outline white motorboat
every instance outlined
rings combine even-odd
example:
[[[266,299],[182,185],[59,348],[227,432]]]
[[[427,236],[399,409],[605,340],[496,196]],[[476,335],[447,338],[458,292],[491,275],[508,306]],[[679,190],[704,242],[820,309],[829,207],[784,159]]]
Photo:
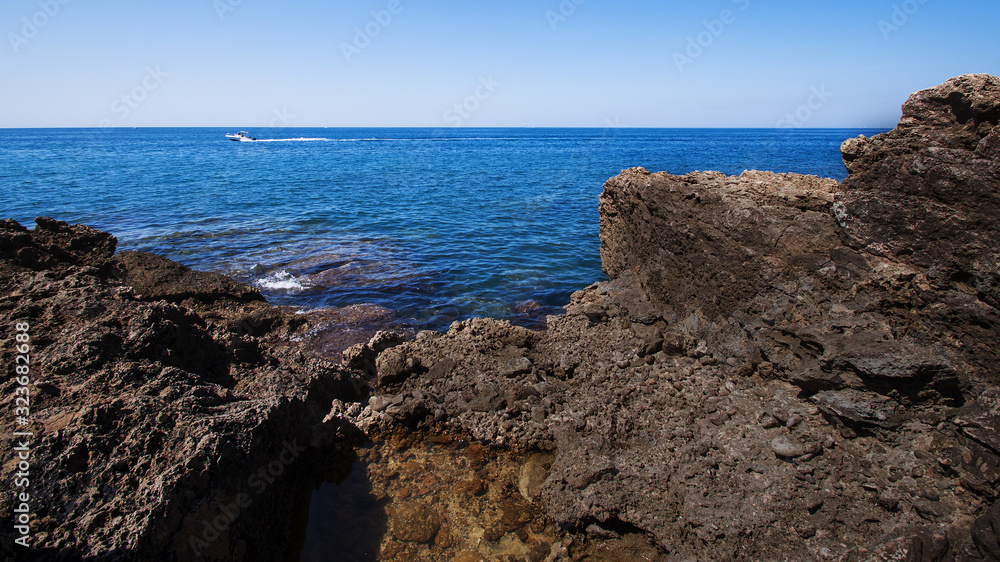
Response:
[[[252,137],[248,132],[244,131],[240,131],[235,134],[226,134],[225,137],[233,141],[242,142],[247,142],[256,141],[256,138]]]

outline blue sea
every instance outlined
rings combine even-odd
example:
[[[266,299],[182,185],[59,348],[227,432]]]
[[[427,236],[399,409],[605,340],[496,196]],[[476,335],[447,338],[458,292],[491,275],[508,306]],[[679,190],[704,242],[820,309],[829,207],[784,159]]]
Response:
[[[237,129],[193,128],[147,128],[139,129],[0,129],[0,205],[4,215],[30,226],[37,215],[87,225],[114,233],[121,249],[151,251],[198,269],[224,273],[260,288],[270,302],[308,309],[366,304],[383,308],[414,328],[444,329],[454,320],[486,315],[530,325],[564,306],[572,292],[604,278],[600,264],[597,203],[604,181],[630,166],[681,174],[696,170],[716,170],[735,175],[747,169],[802,173],[842,179],[847,175],[837,148],[847,138],[884,132],[870,129],[517,129],[281,128],[250,131],[262,142],[230,142],[224,135]]]

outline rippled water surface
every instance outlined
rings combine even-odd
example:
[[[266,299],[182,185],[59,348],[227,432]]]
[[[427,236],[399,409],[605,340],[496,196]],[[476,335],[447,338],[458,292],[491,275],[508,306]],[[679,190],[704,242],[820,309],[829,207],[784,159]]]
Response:
[[[566,303],[571,292],[604,278],[600,268],[597,202],[604,180],[633,165],[676,173],[710,169],[738,175],[744,168],[803,173],[842,179],[846,174],[837,148],[844,139],[879,130],[573,129],[263,129],[250,132],[267,142],[238,143],[225,140],[223,129],[0,129],[0,209],[27,226],[38,216],[48,216],[109,231],[119,237],[119,248],[155,252],[198,269],[218,271],[259,286],[271,302],[308,308],[368,303],[387,308],[422,327],[442,328],[457,319],[480,315],[523,320],[554,311]]]

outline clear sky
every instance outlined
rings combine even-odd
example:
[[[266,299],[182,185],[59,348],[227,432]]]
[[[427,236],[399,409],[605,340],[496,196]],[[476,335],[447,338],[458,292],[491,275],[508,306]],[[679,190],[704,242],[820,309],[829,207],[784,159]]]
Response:
[[[180,0],[164,1],[4,0],[0,6],[0,127],[219,126],[249,129],[270,126],[371,126],[776,127],[892,127],[898,119],[900,105],[910,93],[964,73],[1000,74],[1000,0],[716,0],[701,2],[634,0],[284,0]]]

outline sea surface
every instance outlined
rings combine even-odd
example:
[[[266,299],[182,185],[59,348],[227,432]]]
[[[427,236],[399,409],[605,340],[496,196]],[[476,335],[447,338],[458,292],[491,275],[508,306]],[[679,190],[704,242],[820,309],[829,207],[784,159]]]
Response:
[[[224,135],[237,129],[194,128],[113,129],[0,129],[0,210],[29,227],[37,215],[83,224],[114,233],[121,249],[151,251],[198,269],[224,273],[260,288],[270,302],[309,309],[361,305],[380,306],[416,328],[444,329],[453,321],[475,316],[503,317],[528,326],[565,305],[573,291],[607,278],[602,274],[599,252],[598,198],[605,180],[632,166],[680,174],[696,170],[717,170],[733,175],[749,169],[802,173],[842,179],[847,175],[838,150],[843,139],[885,131],[868,129],[543,129],[277,128],[250,131],[262,142],[231,142]]]

